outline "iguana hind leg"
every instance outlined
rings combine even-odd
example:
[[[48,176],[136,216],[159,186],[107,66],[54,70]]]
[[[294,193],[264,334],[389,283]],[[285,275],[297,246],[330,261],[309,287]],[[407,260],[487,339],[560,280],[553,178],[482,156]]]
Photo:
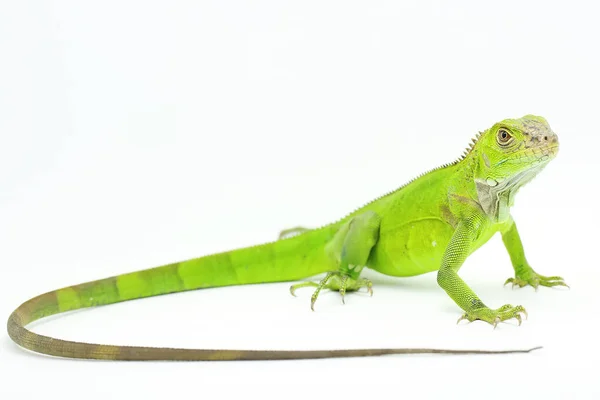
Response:
[[[290,290],[293,295],[296,289],[304,287],[317,287],[311,299],[311,308],[312,310],[321,290],[325,288],[339,292],[344,303],[345,292],[356,291],[364,287],[372,294],[372,283],[367,279],[359,278],[360,273],[366,265],[372,249],[376,243],[379,235],[380,218],[375,212],[369,211],[352,218],[341,227],[325,248],[326,253],[336,262],[337,270],[328,272],[324,278],[318,283],[312,282],[304,282],[291,286]]]

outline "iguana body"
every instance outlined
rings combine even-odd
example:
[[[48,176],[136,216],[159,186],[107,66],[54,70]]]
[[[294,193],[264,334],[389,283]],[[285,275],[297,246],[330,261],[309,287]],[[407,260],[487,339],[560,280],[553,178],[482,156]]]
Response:
[[[364,266],[388,275],[403,277],[437,271],[438,283],[465,313],[460,319],[481,320],[494,324],[514,317],[521,323],[522,306],[506,305],[497,309],[489,309],[457,274],[465,259],[499,231],[515,268],[515,277],[507,281],[519,285],[548,286],[565,285],[561,277],[544,277],[535,273],[527,263],[516,226],[509,212],[517,190],[535,176],[558,152],[558,139],[543,118],[529,115],[519,119],[501,121],[478,136],[460,159],[431,171],[390,193],[375,200],[338,221],[317,229],[300,228],[292,230],[297,235],[270,243],[207,256],[64,288],[41,295],[26,302],[16,309],[8,320],[8,333],[17,344],[34,351],[64,357],[127,360],[217,360],[311,358],[431,352],[450,353],[492,353],[496,351],[470,351],[435,349],[375,349],[312,351],[275,351],[199,350],[99,345],[64,341],[35,334],[26,329],[26,325],[40,318],[66,311],[181,291],[222,286],[298,280],[326,273],[321,283],[305,282],[292,286],[292,293],[299,287],[313,286],[317,288],[312,298],[312,308],[322,287],[337,290],[342,294],[365,287],[371,292],[371,283],[359,276]]]

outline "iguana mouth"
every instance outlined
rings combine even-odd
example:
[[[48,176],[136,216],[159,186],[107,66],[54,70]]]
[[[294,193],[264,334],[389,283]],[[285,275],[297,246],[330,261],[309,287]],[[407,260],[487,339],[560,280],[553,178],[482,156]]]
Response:
[[[553,144],[548,146],[532,147],[526,148],[516,153],[506,161],[512,163],[526,163],[537,164],[543,162],[547,162],[556,157],[558,153],[559,149],[559,144]]]
[[[548,154],[553,156],[553,157],[557,155],[559,150],[559,145],[558,144],[551,146],[547,148],[546,149],[547,153],[550,153]]]

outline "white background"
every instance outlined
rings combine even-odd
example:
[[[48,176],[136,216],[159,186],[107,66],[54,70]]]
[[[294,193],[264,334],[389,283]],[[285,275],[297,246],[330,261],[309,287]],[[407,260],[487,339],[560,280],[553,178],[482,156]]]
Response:
[[[444,2],[256,1],[121,1],[3,1],[0,11],[0,260],[2,271],[0,314],[3,319],[25,299],[59,287],[274,239],[280,229],[298,225],[317,226],[338,218],[426,170],[457,158],[472,136],[500,119],[532,113],[545,116],[560,137],[561,152],[542,174],[519,193],[514,211],[531,264],[542,274],[563,275],[572,289],[512,289],[501,285],[513,272],[498,235],[468,260],[460,274],[489,305],[523,304],[531,315],[519,328],[511,321],[494,330],[485,323],[454,324],[461,312],[435,283],[435,274],[401,280],[366,272],[375,281],[375,296],[350,295],[344,307],[335,293],[323,293],[313,314],[309,308],[311,289],[290,297],[287,283],[206,290],[125,303],[48,319],[31,326],[37,332],[83,341],[162,346],[290,349],[405,346],[488,348],[545,346],[535,354],[512,356],[410,356],[312,361],[205,363],[130,363],[59,360],[19,350],[4,333],[0,342],[0,398],[24,393],[27,398],[220,398],[226,395],[290,398],[354,397],[369,398],[598,398],[598,225],[597,198],[600,93],[599,10],[592,2]]]

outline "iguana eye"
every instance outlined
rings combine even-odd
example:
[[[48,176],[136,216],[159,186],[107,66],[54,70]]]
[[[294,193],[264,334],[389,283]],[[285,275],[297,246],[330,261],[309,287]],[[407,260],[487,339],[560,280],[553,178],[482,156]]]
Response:
[[[509,143],[511,141],[512,137],[508,131],[504,129],[499,129],[497,133],[497,140],[500,145],[505,145]]]

